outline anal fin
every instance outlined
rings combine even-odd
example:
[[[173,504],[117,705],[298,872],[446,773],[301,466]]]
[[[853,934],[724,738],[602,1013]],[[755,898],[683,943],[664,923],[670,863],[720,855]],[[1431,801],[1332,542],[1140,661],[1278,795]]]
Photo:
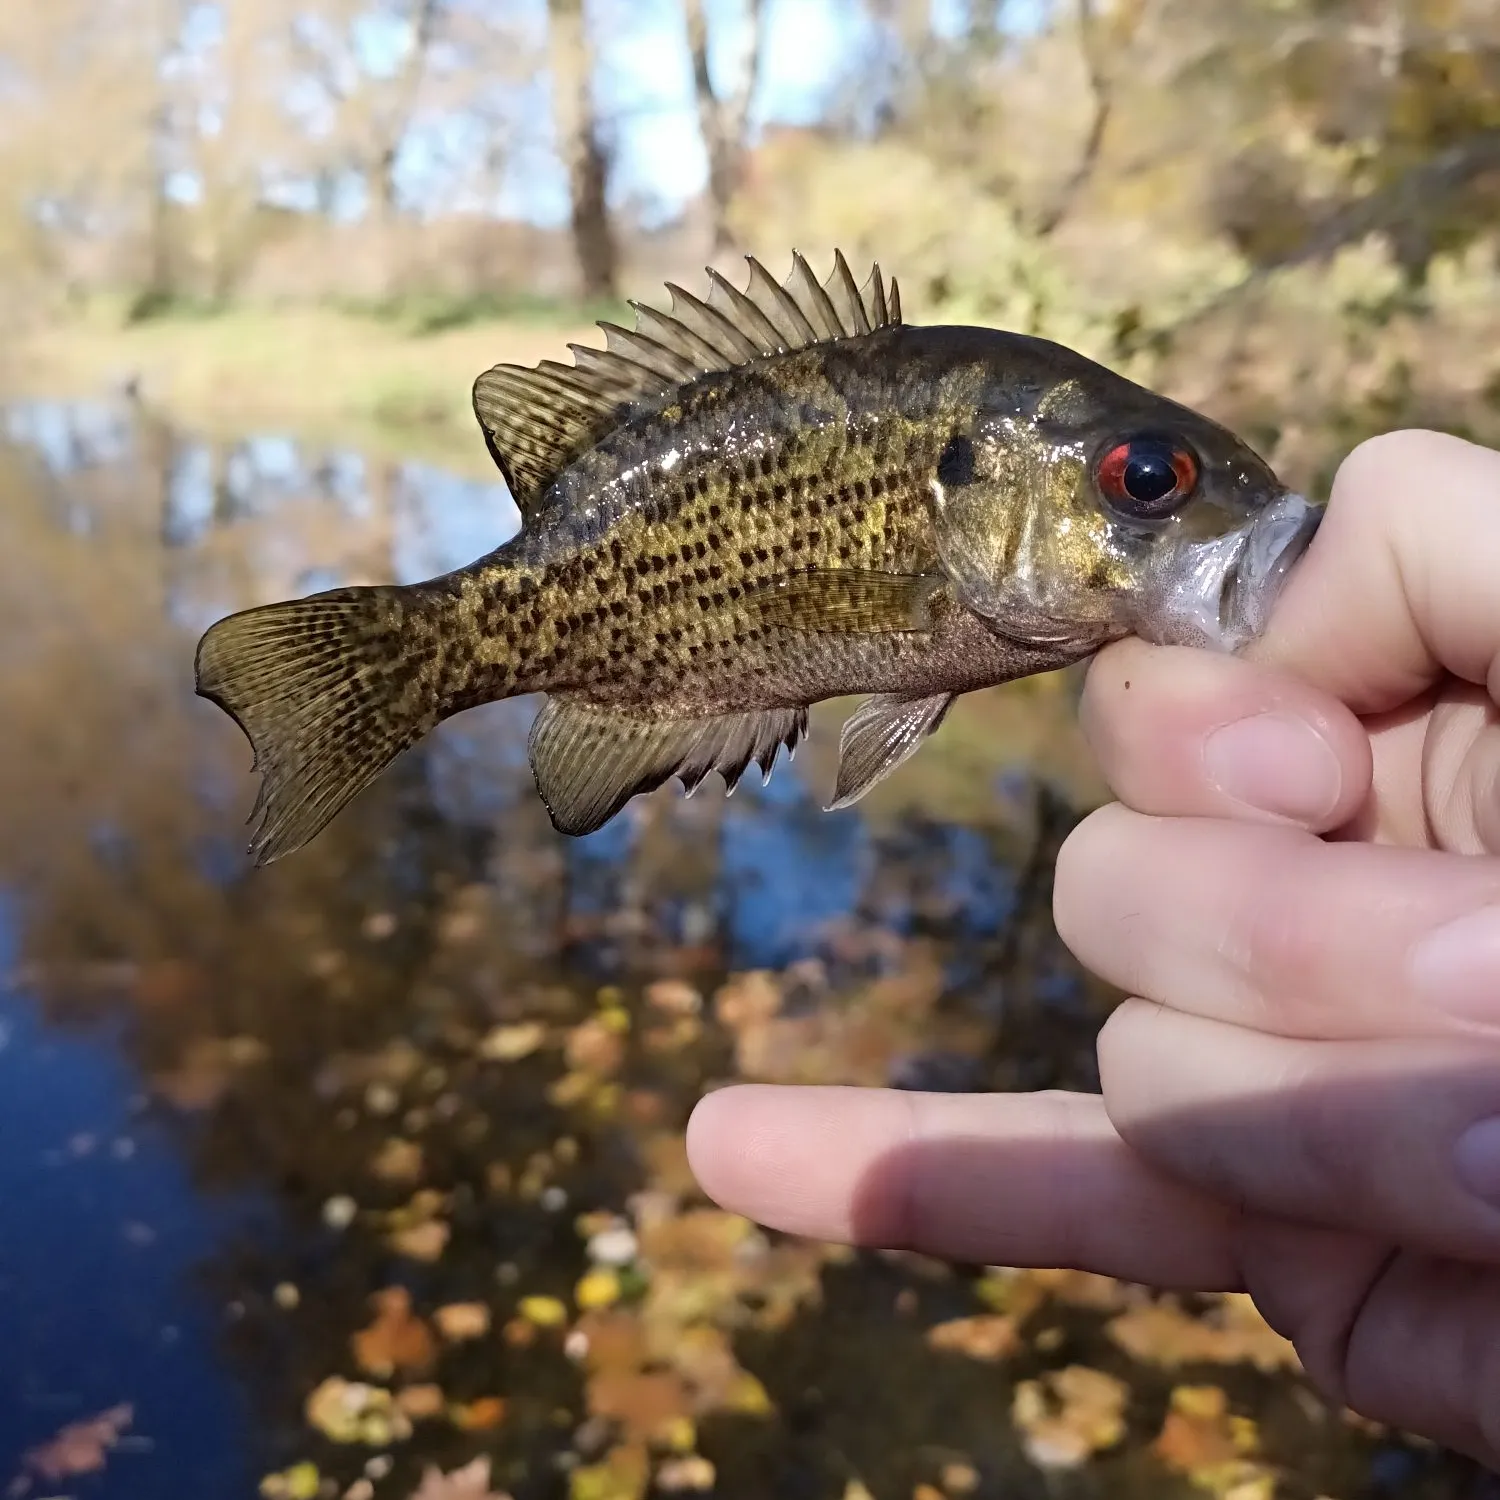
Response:
[[[825,809],[832,812],[852,805],[909,759],[941,724],[956,695],[944,693],[926,697],[880,694],[867,699],[846,721],[841,734],[840,755],[834,798]]]
[[[807,728],[807,708],[753,710],[698,718],[650,718],[594,705],[569,696],[550,697],[533,724],[528,748],[536,785],[557,830],[575,836],[593,832],[611,820],[634,796],[654,790],[676,775],[690,795],[711,771],[719,771],[731,793],[752,761],[759,765],[767,780],[782,746],[794,753]]]

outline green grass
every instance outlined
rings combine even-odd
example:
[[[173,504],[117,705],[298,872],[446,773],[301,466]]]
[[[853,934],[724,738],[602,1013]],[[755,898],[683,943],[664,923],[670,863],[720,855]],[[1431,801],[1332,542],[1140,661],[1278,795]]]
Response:
[[[474,378],[494,363],[566,359],[569,340],[600,346],[603,336],[591,324],[592,309],[570,309],[532,299],[512,317],[480,317],[478,309],[395,307],[382,316],[335,307],[220,307],[210,315],[202,306],[173,304],[133,318],[128,300],[100,299],[71,318],[17,332],[0,351],[0,386],[15,392],[62,397],[96,395],[129,374],[138,376],[145,400],[171,419],[203,433],[230,436],[248,431],[274,431],[363,447],[377,453],[419,456],[477,474],[494,473],[469,404]]]

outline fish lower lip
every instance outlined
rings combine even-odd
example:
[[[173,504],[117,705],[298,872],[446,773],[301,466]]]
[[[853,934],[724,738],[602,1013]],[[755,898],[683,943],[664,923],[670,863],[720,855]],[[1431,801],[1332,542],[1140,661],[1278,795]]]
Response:
[[[1301,495],[1289,493],[1249,532],[1237,565],[1227,572],[1220,602],[1220,624],[1225,634],[1247,641],[1261,634],[1289,573],[1309,547],[1321,521],[1324,509],[1310,504]]]

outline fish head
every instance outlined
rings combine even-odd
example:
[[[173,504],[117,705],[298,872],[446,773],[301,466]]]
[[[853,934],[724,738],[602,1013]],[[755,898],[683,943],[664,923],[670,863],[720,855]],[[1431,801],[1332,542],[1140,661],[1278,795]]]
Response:
[[[1323,511],[1283,485],[1266,462],[1232,432],[1210,419],[1073,355],[1085,369],[1046,387],[1034,399],[1017,400],[1006,382],[949,438],[930,481],[941,560],[961,601],[1003,635],[1079,654],[1131,633],[1153,642],[1237,652],[1262,632],[1289,571],[1311,541]]]

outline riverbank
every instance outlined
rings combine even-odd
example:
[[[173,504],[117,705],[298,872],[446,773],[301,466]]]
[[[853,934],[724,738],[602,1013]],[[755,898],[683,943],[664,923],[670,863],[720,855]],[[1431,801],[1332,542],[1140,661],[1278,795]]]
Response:
[[[470,408],[470,389],[478,373],[500,361],[530,364],[546,358],[568,359],[568,341],[603,343],[586,313],[560,307],[524,317],[482,318],[443,328],[417,310],[380,316],[331,308],[233,309],[202,316],[179,315],[130,324],[118,308],[100,307],[68,320],[12,331],[0,356],[0,385],[7,393],[75,400],[114,391],[133,381],[146,405],[173,424],[209,436],[238,434],[251,429],[278,430],[311,441],[350,445],[375,454],[429,459],[472,478],[495,474]]]

